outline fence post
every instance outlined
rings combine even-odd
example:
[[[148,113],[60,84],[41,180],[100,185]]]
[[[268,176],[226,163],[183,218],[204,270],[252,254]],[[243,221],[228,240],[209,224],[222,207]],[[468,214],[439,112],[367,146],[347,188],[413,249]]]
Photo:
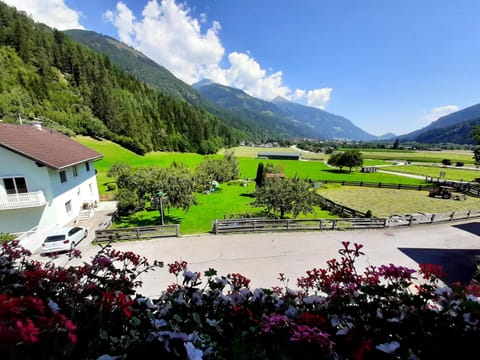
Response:
[[[175,224],[176,226],[176,236],[178,237],[180,233],[180,224]]]
[[[434,222],[435,216],[437,214],[432,214],[431,221],[432,224]]]
[[[333,219],[332,224],[332,230],[335,230],[336,224],[336,219]]]
[[[413,219],[413,215],[410,215],[410,217],[409,221],[408,226],[411,226]]]
[[[455,212],[453,211],[450,216],[450,221],[452,221],[454,216]]]
[[[140,239],[140,229],[138,226],[136,229],[136,236],[137,240]]]

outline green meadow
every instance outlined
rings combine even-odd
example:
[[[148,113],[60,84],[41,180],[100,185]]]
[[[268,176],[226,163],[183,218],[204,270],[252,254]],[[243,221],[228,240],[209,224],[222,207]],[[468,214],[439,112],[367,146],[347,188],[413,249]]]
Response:
[[[480,177],[480,170],[476,168],[470,167],[445,167],[438,164],[433,165],[429,165],[407,164],[408,165],[385,166],[380,168],[383,170],[405,173],[433,177],[435,178],[440,177],[441,173],[444,173],[445,178],[450,180],[467,181],[471,181],[476,178]]]
[[[244,147],[232,148],[240,164],[240,177],[247,180],[247,187],[243,186],[237,181],[221,185],[220,191],[209,194],[198,193],[196,197],[197,203],[186,212],[178,209],[166,209],[165,218],[167,223],[180,223],[182,234],[204,233],[211,231],[213,220],[245,215],[250,216],[262,216],[262,209],[250,206],[255,188],[255,184],[253,180],[256,176],[257,167],[260,162],[271,163],[288,177],[296,176],[321,183],[327,180],[337,180],[407,184],[424,184],[425,180],[378,172],[370,173],[361,173],[358,168],[349,173],[330,167],[326,163],[328,155],[302,152],[302,161],[257,159],[258,152],[300,152],[291,148],[278,148],[272,149]],[[97,140],[86,137],[76,137],[77,141],[103,154],[103,159],[94,163],[98,173],[97,179],[102,200],[113,199],[115,193],[107,190],[107,185],[114,180],[106,176],[111,165],[118,162],[124,162],[134,167],[153,166],[167,167],[173,162],[182,163],[193,170],[206,156],[188,153],[155,152],[140,156],[106,140]],[[426,195],[405,191],[387,196],[388,189],[378,195],[364,188],[348,190],[342,187],[333,185],[321,186],[320,192],[334,200],[359,210],[370,210],[375,214],[384,216],[394,210],[388,208],[394,203],[403,205],[394,212],[401,213],[421,211],[419,204],[458,206],[458,202],[446,204],[425,199]],[[373,151],[364,153],[364,165],[383,165],[382,169],[438,177],[440,171],[445,171],[447,179],[474,179],[478,170],[421,165],[389,166],[393,160],[408,160],[402,154],[412,159],[428,159],[429,163],[439,162],[446,157],[454,161],[465,161],[470,154],[465,153],[423,152],[419,154],[412,152]],[[120,219],[115,226],[124,227],[160,224],[161,220],[158,210],[139,212],[129,217]],[[315,213],[298,218],[324,218],[337,216],[315,207]],[[372,198],[380,198],[385,200],[383,204],[372,203]],[[220,152],[212,157],[221,157],[224,153]],[[470,201],[461,205],[470,205]]]

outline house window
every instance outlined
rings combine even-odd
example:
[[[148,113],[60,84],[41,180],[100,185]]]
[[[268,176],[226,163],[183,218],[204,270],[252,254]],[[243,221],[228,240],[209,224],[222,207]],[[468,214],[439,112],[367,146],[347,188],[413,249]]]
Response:
[[[75,177],[79,176],[78,175],[78,169],[76,165],[72,167],[73,175]]]
[[[28,192],[25,179],[24,177],[13,177],[11,178],[4,178],[3,180],[6,192],[8,194],[26,193]]]
[[[63,170],[64,171],[60,171],[59,174],[61,183],[65,183],[67,180],[67,176],[65,171]]]
[[[72,207],[71,200],[70,200],[65,203],[65,207],[67,214],[70,214],[72,211]]]
[[[90,166],[89,162],[87,162],[85,163],[86,169],[86,171],[89,172],[90,170]]]

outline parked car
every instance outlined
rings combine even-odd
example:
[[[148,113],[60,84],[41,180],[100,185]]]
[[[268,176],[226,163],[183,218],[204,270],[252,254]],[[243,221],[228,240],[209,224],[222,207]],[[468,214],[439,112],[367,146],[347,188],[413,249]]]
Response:
[[[63,227],[55,230],[46,237],[42,245],[41,253],[44,254],[56,252],[67,251],[71,250],[83,239],[87,237],[88,233],[88,229],[83,227]]]

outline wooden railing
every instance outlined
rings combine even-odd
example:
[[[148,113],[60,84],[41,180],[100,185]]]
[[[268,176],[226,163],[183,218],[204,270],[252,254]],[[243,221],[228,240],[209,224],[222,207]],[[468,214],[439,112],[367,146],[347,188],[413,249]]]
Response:
[[[180,230],[179,224],[171,224],[173,225],[153,226],[149,226],[129,228],[123,228],[103,230],[96,230],[94,242],[107,242],[139,240],[153,239],[158,238],[179,236]]]

